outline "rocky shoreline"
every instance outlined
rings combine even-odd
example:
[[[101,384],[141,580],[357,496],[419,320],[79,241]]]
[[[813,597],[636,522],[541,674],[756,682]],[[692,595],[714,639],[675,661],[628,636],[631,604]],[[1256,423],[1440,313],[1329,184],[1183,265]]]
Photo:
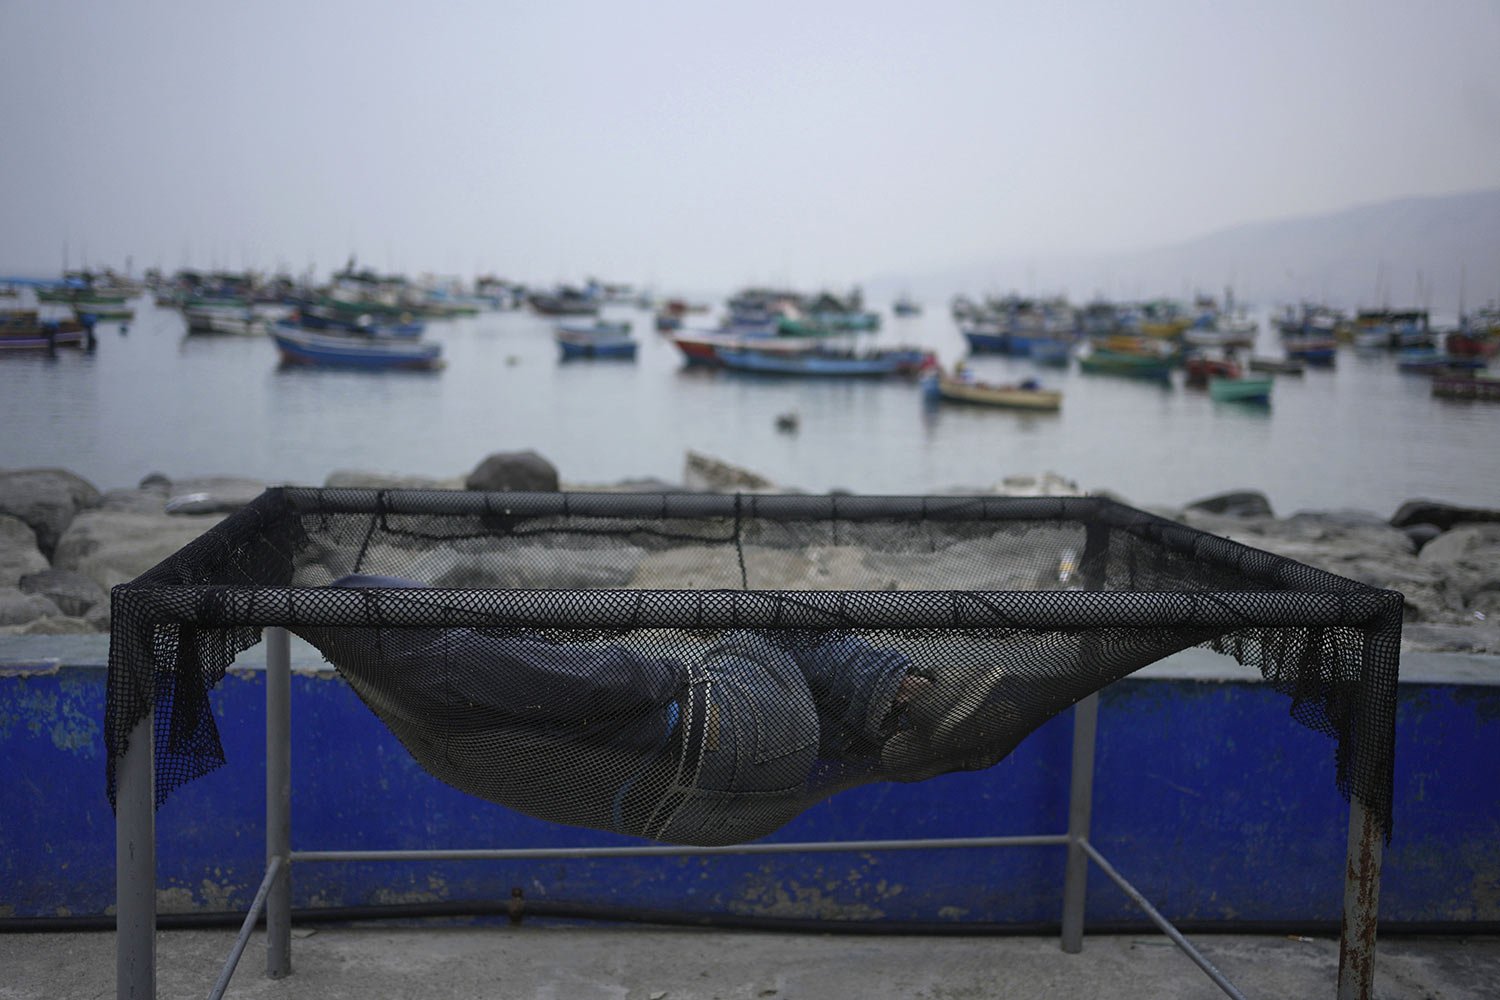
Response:
[[[0,635],[57,635],[107,632],[109,627],[109,588],[131,580],[184,546],[273,484],[230,476],[172,480],[160,474],[148,475],[136,488],[102,491],[76,474],[60,469],[0,470]],[[1409,501],[1390,518],[1358,510],[1300,512],[1278,519],[1261,493],[1236,492],[1203,499],[1179,510],[1148,507],[1154,513],[1378,587],[1402,591],[1407,603],[1402,647],[1411,650],[1500,654],[1500,511],[1460,507],[1427,500]],[[466,475],[440,479],[345,471],[331,473],[323,487],[549,490],[789,492],[754,472],[690,451],[681,484],[646,479],[607,484],[562,483],[552,463],[530,451],[492,454]],[[1015,477],[989,487],[951,487],[933,491],[943,494],[1054,495],[1079,492],[1068,480],[1051,475]]]

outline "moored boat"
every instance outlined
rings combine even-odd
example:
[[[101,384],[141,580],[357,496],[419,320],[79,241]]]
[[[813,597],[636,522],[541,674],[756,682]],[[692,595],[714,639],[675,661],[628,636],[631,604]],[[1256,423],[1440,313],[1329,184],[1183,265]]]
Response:
[[[1123,350],[1116,347],[1104,347],[1096,344],[1087,351],[1079,355],[1080,369],[1085,372],[1114,374],[1162,380],[1168,379],[1175,362],[1172,355],[1144,350]]]
[[[92,325],[86,321],[71,319],[44,319],[35,310],[0,311],[0,350],[41,350],[50,352],[59,347],[72,347],[92,350],[96,345]]]
[[[718,363],[732,370],[762,374],[805,376],[840,376],[873,377],[916,374],[937,364],[932,351],[921,348],[894,347],[864,352],[840,350],[819,344],[787,350],[779,346],[780,338],[773,340],[714,346]]]
[[[1215,376],[1208,379],[1209,396],[1216,402],[1269,403],[1273,382],[1270,376],[1243,376],[1225,377]]]
[[[1294,375],[1304,375],[1306,365],[1301,361],[1293,358],[1277,358],[1262,356],[1252,356],[1248,363],[1248,368],[1252,371],[1277,374]]]
[[[442,366],[440,343],[420,339],[383,337],[349,333],[322,332],[308,329],[291,320],[283,320],[276,324],[271,333],[285,365],[313,365],[367,369],[407,369],[432,370]]]
[[[630,334],[631,324],[627,322],[608,322],[600,320],[592,324],[572,323],[560,323],[553,334],[564,360],[576,358],[632,358],[636,355],[637,344]]]
[[[1432,380],[1432,395],[1441,397],[1455,399],[1468,399],[1500,402],[1500,377],[1477,374],[1472,372],[1435,376]]]
[[[1399,370],[1411,373],[1444,373],[1455,370],[1476,370],[1486,367],[1487,359],[1469,355],[1458,355],[1430,349],[1416,349],[1403,351],[1398,355],[1397,366]]]
[[[953,375],[939,370],[929,372],[924,378],[924,389],[929,397],[953,402],[1038,411],[1055,411],[1060,409],[1063,393],[1059,390],[1044,389],[1033,378],[1012,384],[998,384],[978,380],[960,366]]]

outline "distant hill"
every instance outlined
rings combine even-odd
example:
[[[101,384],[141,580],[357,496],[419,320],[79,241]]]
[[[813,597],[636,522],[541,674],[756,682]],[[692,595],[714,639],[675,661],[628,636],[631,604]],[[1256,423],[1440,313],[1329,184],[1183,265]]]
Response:
[[[871,280],[866,289],[876,300],[909,288],[935,303],[956,293],[1065,292],[1078,301],[1100,293],[1118,298],[1185,295],[1199,291],[1219,295],[1231,284],[1238,300],[1270,305],[1312,298],[1346,308],[1386,305],[1427,307],[1440,316],[1458,314],[1461,281],[1467,309],[1500,300],[1500,189],[1455,195],[1407,198],[1317,215],[1232,227],[1179,244],[1129,253],[1060,255],[1029,258],[1008,256],[924,276]]]

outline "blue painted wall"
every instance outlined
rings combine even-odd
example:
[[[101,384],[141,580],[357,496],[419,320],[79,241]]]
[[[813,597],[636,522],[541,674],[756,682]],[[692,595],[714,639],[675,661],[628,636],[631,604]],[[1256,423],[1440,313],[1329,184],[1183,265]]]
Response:
[[[1261,685],[1234,682],[1131,679],[1102,694],[1094,816],[1094,843],[1173,920],[1337,921],[1348,808],[1333,787],[1333,742],[1292,721],[1287,700]],[[827,918],[1047,922],[1059,919],[1062,848],[1041,848],[788,856],[416,864],[302,864],[294,871],[294,904],[298,907],[505,898],[518,886],[528,898],[674,909]],[[114,906],[113,818],[104,795],[103,668],[70,667],[49,673],[0,675],[0,917],[105,914]],[[1387,850],[1380,914],[1392,921],[1500,921],[1500,763],[1500,686],[1402,684],[1399,705],[1395,840]],[[305,849],[590,845],[629,842],[622,838],[541,823],[451,790],[428,777],[335,674],[297,673],[293,686],[294,846]],[[212,697],[230,764],[177,791],[158,814],[158,881],[162,910],[222,911],[247,908],[263,871],[263,675],[233,671]],[[1065,827],[1071,724],[1066,716],[1044,726],[1010,757],[989,771],[951,775],[911,785],[881,784],[845,792],[811,810],[777,836],[787,840],[860,839],[1061,832]],[[1138,911],[1097,871],[1090,875],[1090,920],[1138,920]]]

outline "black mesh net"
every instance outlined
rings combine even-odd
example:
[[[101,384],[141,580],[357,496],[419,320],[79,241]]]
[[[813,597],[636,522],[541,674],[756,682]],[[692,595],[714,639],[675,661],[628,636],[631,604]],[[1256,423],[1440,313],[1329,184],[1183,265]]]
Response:
[[[1105,685],[1186,646],[1207,645],[1255,667],[1289,699],[1296,719],[1337,739],[1337,785],[1374,811],[1389,838],[1401,597],[1098,498],[893,497],[588,494],[274,489],[135,581],[114,589],[107,720],[109,796],[131,731],[154,707],[158,805],[175,788],[224,762],[207,695],[239,652],[258,642],[263,626],[283,625],[318,648],[428,772],[460,789],[540,818],[681,844],[725,845],[767,836],[817,800],[861,782],[912,780],[995,764],[1040,724]]]

